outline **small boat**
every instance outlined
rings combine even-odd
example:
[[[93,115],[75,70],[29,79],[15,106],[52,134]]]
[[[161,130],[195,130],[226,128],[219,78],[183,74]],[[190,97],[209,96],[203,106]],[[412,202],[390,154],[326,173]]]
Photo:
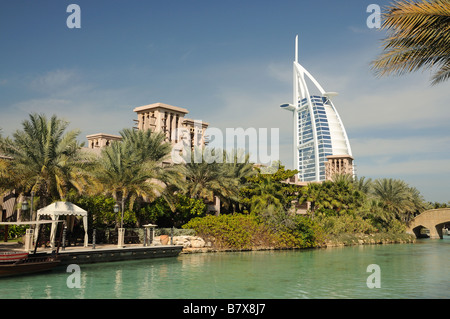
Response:
[[[23,275],[51,270],[59,265],[61,261],[58,255],[61,239],[59,241],[56,253],[54,250],[51,255],[44,253],[37,253],[37,249],[41,232],[39,230],[33,254],[26,252],[11,251],[0,253],[4,262],[0,262],[0,277],[19,275]],[[62,230],[61,232],[60,238],[62,236]]]
[[[59,265],[61,262],[57,255],[45,256],[37,255],[39,256],[29,256],[18,260],[13,262],[5,262],[0,265],[0,277],[8,276],[21,275],[39,272],[47,271],[51,270]]]
[[[8,263],[15,262],[28,257],[28,252],[27,252],[7,251],[5,252],[0,252],[0,264],[4,263]]]

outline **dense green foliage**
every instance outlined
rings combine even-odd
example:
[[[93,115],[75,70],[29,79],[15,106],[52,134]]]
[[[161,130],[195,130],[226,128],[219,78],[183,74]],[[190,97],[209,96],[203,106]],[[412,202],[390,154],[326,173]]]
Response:
[[[23,129],[14,131],[12,139],[0,137],[0,154],[8,156],[15,160],[2,164],[3,168],[7,165],[8,179],[2,174],[0,189],[16,189],[18,193],[34,191],[36,195],[41,197],[45,203],[49,203],[53,200],[64,199],[68,192],[73,187],[73,183],[77,176],[77,170],[83,166],[83,159],[79,151],[82,145],[78,143],[76,139],[79,134],[78,130],[66,131],[69,123],[54,116],[48,119],[43,115],[30,114],[29,119],[22,122]]]
[[[253,166],[249,161],[249,156],[237,151],[230,152],[213,149],[203,150],[195,147],[190,163],[189,161],[181,170],[186,179],[186,183],[183,191],[185,195],[195,198],[200,198],[209,203],[215,202],[215,196],[221,201],[221,211],[231,213],[239,210],[239,192],[248,177],[254,175]],[[221,160],[212,161],[212,158]]]
[[[194,229],[198,235],[208,241],[213,242],[215,248],[220,249],[251,249],[256,246],[268,247],[273,240],[272,235],[264,225],[259,223],[254,215],[230,214],[217,216],[210,215],[200,218],[194,218],[184,225],[183,228]]]
[[[308,184],[303,191],[306,200],[311,203],[311,213],[313,217],[316,215],[333,216],[354,215],[358,208],[362,206],[364,199],[364,195],[359,191],[355,189],[352,183],[342,180],[336,181],[325,181],[320,184],[316,183],[312,183]]]
[[[360,216],[348,215],[344,215],[340,216],[335,216],[319,217],[318,221],[323,228],[326,233],[334,235],[344,233],[363,233],[368,234],[372,233],[377,232],[377,230],[370,221],[371,220],[364,219]]]
[[[113,198],[104,195],[88,196],[75,196],[73,193],[69,199],[75,204],[84,209],[88,212],[88,221],[92,228],[102,228],[102,226],[110,226],[114,225],[116,218],[113,210],[116,202]]]
[[[165,183],[175,184],[181,179],[181,175],[171,167],[162,168],[161,163],[170,152],[170,144],[164,141],[164,134],[160,133],[153,133],[149,130],[145,131],[123,130],[121,133],[123,138],[122,141],[113,141],[109,147],[105,147],[101,151],[100,157],[93,159],[93,164],[91,169],[86,172],[89,174],[88,182],[78,189],[93,194],[104,194],[112,196],[117,201],[127,201],[130,212],[136,200],[151,201],[163,192]]]
[[[192,218],[206,215],[206,205],[203,200],[192,198],[182,194],[175,194],[173,201],[174,206],[173,211],[166,200],[161,197],[150,203],[144,203],[139,205],[137,215],[141,222],[141,223],[148,222],[156,224],[160,227],[173,227],[171,226],[179,227],[187,222]]]
[[[216,247],[230,249],[275,248],[300,248],[320,246],[330,238],[347,234],[404,234],[406,223],[425,209],[447,206],[439,203],[430,204],[425,202],[418,190],[401,180],[382,178],[375,180],[335,174],[333,180],[301,186],[291,182],[298,172],[294,170],[288,170],[280,163],[274,163],[272,167],[262,169],[249,162],[249,155],[241,151],[227,152],[220,150],[195,148],[192,153],[192,159],[185,164],[174,165],[167,162],[171,147],[164,134],[128,129],[121,130],[122,141],[116,141],[101,150],[99,154],[86,152],[76,140],[78,130],[65,133],[68,123],[54,116],[48,119],[43,115],[31,114],[29,120],[23,122],[23,129],[15,132],[12,139],[0,137],[0,152],[12,159],[0,159],[0,190],[1,194],[14,189],[18,193],[28,196],[30,191],[35,191],[35,210],[57,200],[68,200],[87,210],[89,214],[89,224],[94,228],[118,226],[121,221],[121,214],[114,214],[114,205],[124,202],[124,226],[129,227],[139,227],[148,223],[156,224],[160,227],[177,227],[192,228]],[[209,207],[218,198],[220,202],[220,211],[214,211],[215,217],[207,213]]]
[[[421,212],[429,207],[416,189],[407,185],[404,181],[384,178],[373,181],[364,179],[353,178],[349,176],[336,176],[334,181],[327,181],[320,184],[308,184],[304,194],[311,203],[310,213],[312,218],[316,218],[328,234],[351,233],[373,233],[380,232],[399,233],[404,232],[406,223]]]
[[[265,220],[254,214],[228,214],[226,215],[215,216],[209,215],[204,217],[191,219],[190,221],[182,227],[195,230],[197,234],[206,240],[211,242],[214,248],[219,249],[256,249],[283,248],[305,248],[317,246],[317,227],[310,219],[296,215],[292,220],[292,225],[288,226],[282,226],[273,224]]]
[[[174,226],[178,227],[188,222],[191,218],[205,215],[206,209],[206,204],[201,200],[190,198],[182,194],[175,194],[173,203],[174,211],[168,203],[163,197],[158,197],[151,203],[141,202],[137,203],[133,210],[126,209],[124,215],[124,224],[128,227],[143,225],[147,223],[154,223],[161,227],[170,227]],[[79,196],[72,194],[69,199],[75,204],[88,211],[89,224],[94,228],[114,227],[117,217],[114,212],[114,206],[116,202],[113,198],[103,195],[83,196]]]
[[[277,170],[272,174],[263,174],[260,169],[256,168],[257,173],[247,178],[240,190],[240,204],[244,207],[244,211],[253,212],[259,212],[262,208],[271,206],[280,209],[289,210],[291,206],[291,202],[295,200],[303,200],[299,195],[301,191],[301,187],[283,182],[294,176],[297,172],[297,170],[286,170],[284,166],[279,163],[274,163],[274,168]]]

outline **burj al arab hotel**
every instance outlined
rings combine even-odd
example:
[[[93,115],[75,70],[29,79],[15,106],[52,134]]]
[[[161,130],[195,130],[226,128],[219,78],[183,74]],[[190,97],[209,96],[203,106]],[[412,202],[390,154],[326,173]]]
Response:
[[[342,121],[331,99],[338,93],[332,92],[326,92],[313,76],[302,66],[298,62],[298,35],[295,39],[295,59],[293,63],[293,103],[283,104],[280,107],[293,113],[293,131],[294,139],[293,152],[294,168],[298,170],[299,180],[303,182],[323,181],[331,178],[335,173],[354,174],[352,153],[349,141]],[[306,86],[308,80],[310,87]],[[314,90],[315,95],[311,94]]]

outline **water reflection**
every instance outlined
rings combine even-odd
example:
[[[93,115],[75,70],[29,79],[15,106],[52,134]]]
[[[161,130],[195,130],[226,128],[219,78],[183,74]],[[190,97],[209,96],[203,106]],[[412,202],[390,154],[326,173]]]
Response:
[[[49,285],[48,284],[44,290],[45,294],[47,299],[51,299],[52,298],[51,293],[51,286]]]
[[[80,287],[78,288],[73,288],[75,293],[74,298],[80,299],[84,299],[85,298],[85,294],[87,283],[88,276],[86,272],[81,272],[80,277]]]
[[[81,288],[68,288],[66,282],[70,273],[65,273],[65,268],[46,274],[0,279],[0,298],[211,298],[449,298],[450,275],[448,251],[450,240],[429,241],[416,244],[360,246],[317,250],[295,251],[277,251],[180,255],[176,258],[166,258],[99,264],[81,265]],[[369,264],[379,264],[381,271],[381,288],[370,289],[365,285],[369,274],[366,270]]]
[[[20,298],[24,299],[28,299],[32,298],[33,290],[34,289],[30,286],[25,286],[22,290],[20,296]]]
[[[115,272],[115,289],[114,287],[115,297],[117,298],[121,298],[122,294],[121,295],[122,285],[122,269],[120,269]]]

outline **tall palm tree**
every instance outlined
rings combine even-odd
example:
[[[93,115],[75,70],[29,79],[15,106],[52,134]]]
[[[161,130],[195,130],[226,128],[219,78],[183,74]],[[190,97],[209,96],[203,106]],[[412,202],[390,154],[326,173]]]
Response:
[[[432,84],[440,83],[450,78],[450,0],[423,0],[419,2],[408,0],[399,0],[387,8],[382,28],[388,30],[388,35],[384,42],[384,52],[371,64],[379,75],[402,74],[422,69],[437,69],[432,76]]]
[[[303,188],[302,192],[304,197],[305,197],[306,201],[310,202],[310,210],[311,216],[313,220],[317,212],[327,208],[331,208],[332,206],[331,202],[333,198],[329,191],[331,184],[330,182],[325,182],[321,184],[320,183],[310,182],[307,186]]]
[[[384,178],[375,180],[373,186],[373,193],[377,199],[382,202],[385,209],[391,212],[395,212],[399,216],[402,212],[411,208],[411,204],[408,200],[407,185],[403,181],[399,180],[395,180],[391,178]]]
[[[383,208],[390,212],[395,214],[398,219],[404,222],[408,222],[414,215],[423,211],[426,207],[422,197],[417,189],[408,186],[408,184],[401,180],[383,178],[375,180],[373,184],[373,192],[374,198],[380,202]]]
[[[369,195],[372,186],[372,182],[371,178],[366,179],[363,175],[363,177],[359,177],[355,176],[353,182],[354,188],[359,191],[367,195],[368,193]]]
[[[237,200],[239,192],[239,181],[237,177],[235,177],[231,171],[231,167],[227,167],[228,164],[215,161],[211,162],[210,160],[205,158],[207,156],[205,149],[197,148],[197,146],[191,154],[192,160],[184,165],[183,170],[186,181],[186,187],[185,191],[187,195],[193,198],[201,198],[208,202],[213,202],[217,196],[221,201],[227,201],[230,199]],[[222,156],[221,151],[213,149],[206,152],[214,158],[220,158],[216,156]],[[203,159],[200,161],[194,159]]]
[[[3,155],[0,151],[0,197],[5,193],[14,188],[14,185],[11,172],[10,171],[11,161],[10,157]],[[0,127],[0,142],[1,144],[2,136],[2,131]]]
[[[419,190],[414,187],[409,187],[409,197],[411,202],[414,209],[407,212],[406,215],[405,220],[408,221],[412,219],[415,216],[427,209],[431,209],[431,205],[425,201]]]
[[[224,161],[223,168],[227,171],[227,175],[232,178],[236,179],[238,185],[237,190],[239,192],[241,188],[245,186],[248,182],[247,178],[256,175],[257,171],[254,169],[254,165],[250,161],[250,155],[243,150],[236,150],[232,150],[223,152]],[[239,201],[240,197],[236,193],[236,196],[232,197],[228,197],[224,198],[224,202],[227,209],[228,207],[228,212],[237,212],[243,208]]]
[[[149,163],[153,172],[152,182],[160,186],[155,188],[156,194],[162,196],[166,201],[171,209],[174,210],[177,199],[175,193],[184,189],[183,179],[181,169],[181,165],[174,165],[170,164],[169,156],[172,150],[172,145],[165,141],[166,135],[162,132],[153,132],[150,130],[143,130],[123,129],[120,133],[123,138],[123,141],[128,149],[130,154],[134,154],[139,162],[143,163],[145,162]]]
[[[22,122],[23,129],[15,132],[12,138],[0,138],[0,152],[12,158],[8,168],[10,179],[18,193],[34,191],[36,195],[44,199],[44,205],[51,200],[64,199],[68,191],[72,186],[72,174],[75,168],[82,165],[83,159],[79,151],[83,144],[79,144],[76,139],[79,134],[79,130],[73,130],[66,132],[69,123],[53,115],[49,120],[44,114],[30,114],[29,119]]]
[[[153,132],[150,130],[136,130],[126,128],[128,129],[123,129],[120,133],[123,139],[123,142],[127,144],[129,148],[133,151],[140,161],[152,160],[155,161],[161,161],[165,160],[170,153],[172,149],[171,144],[164,141],[166,136],[163,132]]]
[[[116,201],[122,201],[131,198],[135,199],[138,196],[142,196],[145,200],[155,195],[155,190],[161,187],[153,184],[149,181],[155,176],[153,170],[156,165],[154,161],[139,161],[137,154],[129,152],[129,149],[125,143],[117,141],[113,141],[110,146],[103,148],[99,159],[97,167],[94,172],[96,178],[102,186],[105,193],[111,194]]]
[[[283,204],[284,198],[281,188],[279,184],[272,181],[269,175],[261,181],[263,182],[257,184],[253,190],[255,195],[251,199],[251,206],[250,208],[251,212],[259,213],[269,207],[272,209],[277,210],[283,208]]]
[[[90,184],[92,193],[97,193],[110,194],[116,201],[124,203],[128,201],[130,211],[136,200],[151,201],[160,195],[165,194],[164,190],[168,184],[176,184],[180,182],[182,177],[180,173],[170,167],[163,167],[162,162],[170,152],[171,148],[170,144],[164,142],[163,135],[149,131],[137,131],[125,129],[121,133],[123,140],[112,142],[110,146],[103,148],[100,155],[91,171],[91,177],[94,182]]]
[[[342,183],[347,185],[353,183],[354,180],[352,174],[346,174],[336,173],[338,174],[333,174],[331,178],[331,181],[337,183]]]

